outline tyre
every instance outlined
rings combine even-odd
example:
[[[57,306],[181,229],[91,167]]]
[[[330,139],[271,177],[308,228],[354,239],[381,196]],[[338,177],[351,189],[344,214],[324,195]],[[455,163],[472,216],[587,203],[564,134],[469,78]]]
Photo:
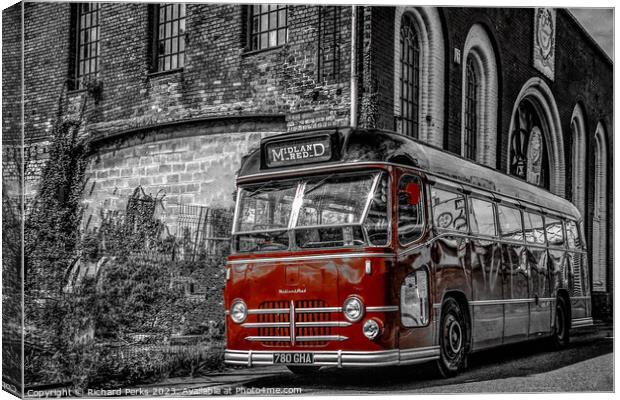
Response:
[[[562,297],[558,297],[556,303],[555,317],[553,330],[553,334],[552,338],[553,344],[556,349],[560,349],[564,348],[568,345],[570,337],[570,318],[568,313],[568,309],[565,301]]]
[[[440,357],[437,361],[437,367],[439,374],[445,378],[454,376],[466,366],[468,343],[468,337],[467,326],[464,313],[457,301],[452,298],[448,298],[443,302],[441,317],[439,335]]]
[[[314,374],[318,372],[320,368],[320,366],[307,366],[291,365],[287,365],[287,368],[292,372],[297,375],[310,375]]]

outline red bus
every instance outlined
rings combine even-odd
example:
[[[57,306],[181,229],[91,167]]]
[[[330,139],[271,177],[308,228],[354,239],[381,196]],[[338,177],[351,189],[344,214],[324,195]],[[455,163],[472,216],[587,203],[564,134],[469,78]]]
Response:
[[[443,376],[452,376],[464,367],[469,353],[495,346],[545,337],[561,348],[569,342],[570,329],[592,324],[587,258],[581,216],[570,202],[525,182],[391,131],[336,128],[272,136],[261,141],[260,148],[245,157],[238,173],[232,251],[226,266],[225,298],[227,337],[225,363],[248,366],[282,364],[299,373],[312,372],[323,366],[352,367],[414,364],[435,361]]]

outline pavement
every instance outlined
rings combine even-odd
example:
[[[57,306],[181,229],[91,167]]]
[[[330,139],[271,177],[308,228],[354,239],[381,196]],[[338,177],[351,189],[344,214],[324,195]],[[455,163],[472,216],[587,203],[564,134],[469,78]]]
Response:
[[[599,324],[572,332],[571,343],[567,349],[553,352],[545,342],[533,342],[508,346],[472,355],[468,370],[451,379],[440,379],[426,372],[423,366],[353,370],[340,370],[336,368],[324,368],[315,376],[296,376],[282,366],[271,366],[251,368],[231,368],[205,376],[173,378],[150,385],[143,385],[136,389],[142,389],[129,394],[167,397],[225,395],[278,395],[282,394],[323,395],[438,393],[499,393],[566,392],[612,392],[614,388],[613,326],[609,324]],[[297,388],[298,393],[282,392],[288,388]]]

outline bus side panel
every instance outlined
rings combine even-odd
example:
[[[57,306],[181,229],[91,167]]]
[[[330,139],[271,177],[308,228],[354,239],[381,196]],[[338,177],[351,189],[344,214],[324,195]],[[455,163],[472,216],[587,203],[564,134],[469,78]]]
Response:
[[[427,325],[419,327],[407,327],[403,325],[400,316],[401,306],[398,315],[398,319],[395,323],[395,326],[400,327],[398,338],[400,349],[407,349],[433,346],[435,344],[434,333],[434,321],[433,304],[434,283],[432,279],[433,273],[429,267],[430,263],[430,250],[425,246],[417,252],[406,257],[400,261],[394,271],[393,286],[391,292],[397,297],[396,304],[400,304],[401,286],[408,275],[421,268],[425,268],[428,272],[429,296],[429,302],[427,312],[429,316]]]
[[[529,329],[529,281],[527,273],[527,259],[525,246],[519,243],[502,243],[503,293],[505,302],[504,307],[504,343],[523,340],[527,338]]]
[[[530,297],[533,297],[535,301],[530,304],[530,322],[529,335],[536,334],[547,333],[551,331],[551,313],[553,302],[555,296],[550,293],[550,284],[546,249],[532,246],[528,246],[528,257],[530,284]]]
[[[501,251],[498,243],[494,240],[486,240],[478,238],[471,238],[471,259],[472,305],[472,326],[473,351],[501,344],[503,333],[503,305],[496,302],[503,299],[503,290],[501,268]]]
[[[468,238],[448,235],[433,242],[430,248],[432,264],[435,278],[435,298],[434,302],[437,306],[434,310],[435,325],[438,330],[441,316],[441,307],[444,297],[447,292],[459,292],[465,295],[468,302],[470,302],[472,297],[471,272],[468,253],[469,251]],[[462,310],[467,312],[469,315],[469,310]]]
[[[564,289],[568,290],[569,295],[571,294],[569,286],[569,270],[567,258],[567,252],[563,249],[561,249],[550,247],[548,251],[548,262],[549,268],[552,278],[551,287],[553,288],[552,292],[555,297],[560,289]]]
[[[584,276],[584,272],[586,264],[586,254],[576,251],[569,251],[567,253],[567,265],[569,272],[569,290],[571,313],[571,318],[574,319],[590,317],[588,283],[586,276]]]

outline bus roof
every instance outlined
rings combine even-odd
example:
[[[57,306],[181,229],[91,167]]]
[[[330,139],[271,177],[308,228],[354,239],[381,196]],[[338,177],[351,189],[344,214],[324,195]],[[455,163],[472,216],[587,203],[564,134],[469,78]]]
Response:
[[[271,172],[300,171],[310,166],[314,167],[363,162],[389,163],[403,165],[417,169],[428,175],[448,179],[470,187],[492,192],[500,196],[505,196],[579,219],[581,214],[572,203],[544,189],[486,166],[480,165],[464,158],[398,133],[375,129],[332,128],[311,130],[268,137],[262,140],[260,147],[243,158],[238,174],[239,178],[253,176]],[[297,144],[302,151],[314,137],[320,138],[328,148],[330,159],[325,157],[307,162],[298,160],[290,163],[266,161],[267,149],[274,144],[281,144],[289,149]],[[328,143],[326,137],[331,138]]]

